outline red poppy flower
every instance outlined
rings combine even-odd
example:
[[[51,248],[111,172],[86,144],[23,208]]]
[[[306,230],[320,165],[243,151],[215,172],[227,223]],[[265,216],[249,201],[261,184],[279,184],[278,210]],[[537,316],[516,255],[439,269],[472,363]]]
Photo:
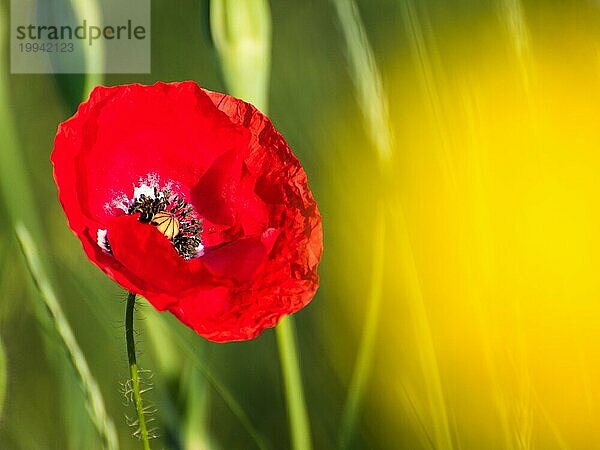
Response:
[[[144,297],[159,310],[168,310],[206,339],[221,342],[254,338],[266,328],[275,326],[282,316],[298,311],[311,300],[318,286],[317,266],[322,252],[321,219],[302,167],[270,120],[249,104],[227,95],[204,90],[192,82],[97,87],[74,116],[59,126],[51,158],[60,200],[71,228],[82,242],[84,249],[91,261],[127,290]]]

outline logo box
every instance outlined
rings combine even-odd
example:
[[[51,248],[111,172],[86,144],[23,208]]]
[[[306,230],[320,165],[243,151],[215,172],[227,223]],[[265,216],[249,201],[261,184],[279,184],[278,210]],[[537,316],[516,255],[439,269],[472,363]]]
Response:
[[[73,2],[69,0],[11,0],[10,47],[12,73],[149,73],[151,69],[151,13],[150,0],[98,0],[94,2]],[[95,7],[74,7],[76,4],[87,4]]]

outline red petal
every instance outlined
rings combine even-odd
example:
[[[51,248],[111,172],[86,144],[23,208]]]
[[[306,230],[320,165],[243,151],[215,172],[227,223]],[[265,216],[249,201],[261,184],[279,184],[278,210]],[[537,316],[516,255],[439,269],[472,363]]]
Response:
[[[114,199],[121,194],[131,197],[135,185],[149,174],[156,174],[165,182],[173,180],[189,190],[220,155],[234,149],[247,148],[248,132],[234,125],[215,109],[207,95],[193,82],[167,84],[158,83],[150,88],[140,85],[132,85],[109,88],[100,87],[93,91],[88,102],[83,104],[76,115],[59,128],[52,159],[56,166],[55,177],[61,191],[61,199],[71,203],[73,194],[64,191],[67,185],[74,191],[83,214],[101,223],[115,211],[110,208]]]
[[[157,309],[167,309],[207,339],[220,342],[252,338],[268,327],[274,326],[283,315],[295,312],[311,300],[318,285],[317,267],[322,251],[321,219],[301,165],[269,120],[254,107],[230,96],[202,90],[193,82],[148,85],[132,85],[96,89],[75,116],[60,126],[51,158],[60,199],[72,229],[81,240],[88,257],[126,290],[145,296]],[[177,254],[170,241],[151,225],[140,223],[136,217],[124,215],[113,203],[118,196],[131,198],[135,187],[149,175],[155,175],[163,183],[174,182],[173,190],[189,199],[205,220],[203,237],[205,256],[187,261]],[[97,229],[107,229],[112,255],[102,250],[96,242]]]
[[[178,295],[182,295],[185,291],[194,289],[200,284],[210,282],[210,277],[204,269],[201,259],[185,260],[178,255],[171,242],[152,225],[139,222],[136,216],[123,215],[112,220],[108,228],[108,237],[114,258],[121,264],[134,276],[144,282],[133,291],[144,296],[158,308],[163,309],[170,303],[177,301]],[[158,298],[153,293],[168,292],[170,299],[166,304],[163,297]]]

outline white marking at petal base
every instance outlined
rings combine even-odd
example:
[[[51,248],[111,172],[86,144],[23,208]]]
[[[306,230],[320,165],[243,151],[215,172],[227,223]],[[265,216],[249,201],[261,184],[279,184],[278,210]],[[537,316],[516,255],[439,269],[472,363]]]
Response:
[[[128,213],[130,201],[128,197],[124,194],[120,194],[120,195],[113,199],[110,205],[105,205],[105,211],[108,213],[112,213],[113,208],[119,209],[126,213]]]
[[[202,243],[199,243],[195,250],[196,250],[195,258],[196,257],[200,257],[204,255],[204,250],[205,248]]]
[[[110,252],[110,251],[107,245],[107,230],[105,229],[98,229],[97,232],[97,243],[100,248],[106,252]]]
[[[134,199],[138,199],[142,196],[140,195],[145,195],[145,196],[153,199],[155,198],[154,187],[151,186],[146,184],[142,184],[138,187],[134,187]]]

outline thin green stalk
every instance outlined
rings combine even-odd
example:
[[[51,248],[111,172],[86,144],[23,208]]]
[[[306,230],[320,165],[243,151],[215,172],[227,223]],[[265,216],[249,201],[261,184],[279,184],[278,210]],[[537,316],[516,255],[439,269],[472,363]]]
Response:
[[[297,348],[294,323],[291,317],[285,316],[276,328],[276,335],[284,381],[292,444],[292,449],[297,450],[308,450],[312,449],[310,427],[304,397]]]
[[[231,392],[213,373],[211,369],[198,355],[198,348],[197,335],[188,333],[188,329],[177,322],[176,326],[170,326],[166,315],[158,313],[153,310],[147,310],[147,319],[144,323],[144,329],[148,332],[153,343],[168,334],[177,350],[182,351],[181,359],[189,362],[200,371],[207,381],[244,428],[255,442],[257,447],[262,450],[269,450],[270,446],[264,438],[255,427],[247,414]],[[99,316],[105,316],[109,314],[109,309],[99,296],[97,292],[88,288],[92,280],[82,271],[76,272],[68,264],[64,264],[61,269],[66,273],[68,278],[76,282],[78,289],[85,293],[83,297],[92,309],[96,308]],[[107,332],[112,331],[108,325],[102,322]],[[165,353],[161,348],[161,354]],[[161,357],[157,354],[159,361]],[[153,344],[154,349],[157,346]]]
[[[139,437],[142,443],[144,450],[150,450],[148,429],[147,427],[140,386],[140,379],[136,356],[134,333],[134,315],[136,294],[129,293],[127,301],[125,326],[126,324],[126,335],[128,359],[131,379],[131,387],[138,420],[139,433]]]
[[[107,414],[103,399],[99,388],[90,370],[86,360],[78,344],[50,283],[40,260],[37,248],[28,230],[22,223],[18,222],[15,227],[17,238],[32,278],[52,319],[53,324],[78,378],[86,397],[89,415],[103,442],[103,448],[110,450],[118,450],[118,444],[116,432],[113,422]]]
[[[359,349],[354,368],[343,413],[338,442],[341,449],[347,448],[350,444],[354,434],[360,406],[364,395],[364,390],[370,374],[374,354],[376,334],[378,327],[382,297],[385,248],[385,219],[382,202],[378,205],[373,237],[375,241],[373,253],[373,263],[370,292],[368,300],[368,309]]]
[[[266,114],[268,107],[268,90],[271,56],[271,15],[268,0],[212,0],[210,4],[210,12],[211,30],[226,82],[230,93],[252,103]],[[293,450],[311,450],[312,441],[301,376],[293,319],[286,316],[276,328],[276,335],[284,381]]]

